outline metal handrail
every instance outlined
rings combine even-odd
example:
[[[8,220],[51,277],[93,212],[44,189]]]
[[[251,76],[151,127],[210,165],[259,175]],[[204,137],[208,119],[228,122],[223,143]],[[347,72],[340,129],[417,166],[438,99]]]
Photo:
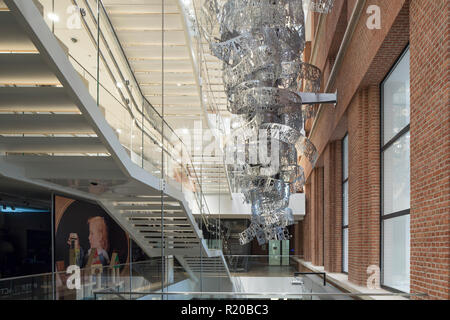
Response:
[[[24,276],[12,277],[8,278],[4,278],[0,279],[0,283],[10,281],[20,280],[33,278],[49,276],[52,276],[52,273],[43,273],[39,274],[36,274]]]
[[[35,274],[32,275],[20,276],[15,277],[3,278],[0,279],[0,283],[3,282],[19,280],[31,278],[43,277],[47,276],[51,276],[54,274],[51,272],[47,273]],[[124,267],[132,265],[143,264],[154,263],[154,261],[158,261],[159,259],[160,258],[155,258],[150,260],[128,263],[118,264],[112,267],[108,266],[107,266],[102,267],[106,269],[119,268]],[[85,268],[81,269],[81,271],[89,270],[89,266]],[[65,271],[58,271],[57,274],[61,274],[65,273]]]
[[[336,296],[347,297],[369,297],[373,296],[384,297],[425,297],[429,295],[425,293],[343,293],[345,292],[337,293],[317,293],[313,292],[307,293],[297,293],[275,292],[206,292],[171,292],[164,292],[163,295],[172,295],[195,296],[228,296],[232,297],[241,296],[245,297],[246,296],[265,297],[269,296],[282,297],[306,297],[315,296],[332,297]],[[122,294],[131,295],[161,295],[161,292],[122,292]],[[102,294],[106,295],[111,293],[105,292],[97,292],[98,294]]]
[[[107,288],[106,287],[105,292],[100,292],[100,294],[103,294],[108,293],[114,295],[118,297],[122,300],[127,300],[122,294],[118,292],[111,288]],[[97,296],[98,292],[93,292],[94,296],[94,300],[97,300]]]

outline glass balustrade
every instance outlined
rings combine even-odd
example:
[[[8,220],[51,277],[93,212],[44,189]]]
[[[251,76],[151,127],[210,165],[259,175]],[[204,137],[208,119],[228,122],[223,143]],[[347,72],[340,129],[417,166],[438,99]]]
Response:
[[[162,281],[161,258],[154,258],[150,260],[110,266],[92,265],[83,269],[0,280],[0,300],[121,300],[188,300],[209,299],[216,300],[223,299],[254,300],[348,300],[372,298],[409,298],[413,296],[421,296],[421,294],[414,294],[378,292],[365,293],[347,292],[342,289],[322,273],[316,273],[308,271],[300,272],[296,256],[288,256],[279,260],[286,262],[275,265],[269,263],[269,256],[225,256],[229,270],[224,269],[223,265],[214,261],[199,257],[191,261],[190,268],[184,268],[174,257],[165,257],[164,281]]]

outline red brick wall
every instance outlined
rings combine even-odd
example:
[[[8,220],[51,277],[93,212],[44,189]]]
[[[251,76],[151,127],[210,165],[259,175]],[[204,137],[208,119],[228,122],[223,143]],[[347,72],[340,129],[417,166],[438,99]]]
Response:
[[[409,41],[411,45],[411,292],[427,292],[430,299],[450,299],[450,166],[449,49],[449,16],[450,0],[402,0],[396,1],[372,0],[365,5],[375,4],[380,6],[382,15],[382,30],[367,30],[365,10],[356,30],[336,81],[340,101],[335,108],[325,108],[317,124],[312,140],[319,150],[324,165],[325,251],[325,266],[328,271],[341,271],[340,240],[333,242],[332,238],[341,237],[337,229],[341,205],[336,203],[341,200],[340,185],[331,182],[338,167],[333,168],[331,163],[340,161],[341,157],[333,157],[333,139],[339,139],[337,132],[346,119],[349,135],[349,236],[349,280],[364,287],[367,277],[366,270],[369,265],[379,265],[380,243],[380,116],[379,85]],[[307,215],[303,224],[305,260],[318,260],[314,251],[318,244],[314,218],[316,202],[315,189],[315,170],[311,170],[306,163],[301,163],[306,166],[309,185],[307,189]],[[346,4],[349,15],[355,2]],[[320,63],[324,64],[328,56],[324,54]],[[326,44],[330,44],[329,37],[324,37]]]
[[[332,55],[336,55],[336,51],[334,48],[336,47],[335,40],[335,36],[337,39],[338,33],[342,37],[345,30],[345,24],[343,26],[340,18],[342,13],[347,9],[346,5],[345,0],[336,0],[334,4],[333,10],[327,15],[322,17],[323,21],[322,26],[319,30],[321,33],[320,37],[313,38],[312,47],[316,51],[316,55],[315,60],[311,61],[324,71],[328,58]]]
[[[411,2],[410,15],[411,85],[411,275],[411,291],[428,293],[430,299],[450,299],[450,282],[449,278],[450,266],[450,150],[449,63],[449,47],[450,33],[449,28],[450,0],[415,0]]]
[[[349,273],[349,280],[359,285],[366,285],[367,279],[367,268],[371,265],[379,265],[380,231],[380,116],[379,86],[372,86],[360,90],[350,105],[348,113],[349,159]]]
[[[306,214],[303,223],[304,255],[304,259],[317,266],[322,266],[324,262],[323,255],[324,238],[323,237],[324,233],[323,214],[324,216],[323,197],[323,190],[324,186],[323,182],[324,172],[323,168],[319,167],[314,169],[310,179],[310,183],[306,185]]]
[[[317,219],[316,214],[318,203],[318,197],[320,196],[317,191],[318,191],[317,184],[317,169],[314,170],[311,176],[311,202],[310,211],[307,213],[310,217],[309,222],[309,226],[311,237],[309,240],[310,241],[311,255],[311,261],[314,265],[318,265],[318,259],[317,257],[319,253],[320,248],[318,245],[320,235],[317,232]]]
[[[393,1],[381,0],[372,0],[367,2],[342,63],[335,82],[335,86],[330,92],[338,91],[338,103],[335,108],[328,106],[324,108],[315,130],[310,138],[321,154],[329,142],[359,88],[380,83],[407,44],[409,39],[408,0],[397,0]],[[382,30],[369,30],[366,24],[368,17],[366,10],[369,5],[377,5],[381,8]],[[317,57],[317,65],[325,66],[328,56],[324,54]],[[305,167],[307,178],[313,169],[306,160],[302,160],[301,164]],[[327,45],[331,46],[332,41],[328,41],[322,45],[318,45],[320,49],[324,48],[325,52],[329,52]],[[337,16],[326,17],[337,24]],[[373,82],[367,83],[367,73],[371,73],[369,79]],[[334,33],[330,25],[326,32]],[[347,5],[353,6],[349,2]]]
[[[314,195],[312,198],[314,201],[313,220],[314,220],[314,250],[312,256],[312,264],[319,266],[323,266],[324,261],[323,260],[324,231],[323,216],[324,212],[323,201],[323,196],[324,184],[323,177],[324,171],[322,167],[320,167],[315,169],[314,191]]]
[[[342,160],[341,141],[334,141],[329,143],[324,153],[324,223],[325,227],[324,240],[325,244],[324,249],[324,254],[325,258],[324,265],[326,271],[331,272],[342,272]]]

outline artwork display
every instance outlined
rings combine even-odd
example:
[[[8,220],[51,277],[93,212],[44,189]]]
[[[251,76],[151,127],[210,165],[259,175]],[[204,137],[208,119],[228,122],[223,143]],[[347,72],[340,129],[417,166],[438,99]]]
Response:
[[[234,115],[233,124],[234,130],[228,140],[225,154],[237,161],[226,161],[228,173],[236,191],[244,193],[246,201],[252,205],[252,217],[250,227],[240,234],[240,243],[244,245],[256,238],[261,246],[271,240],[286,240],[290,238],[287,227],[294,223],[293,211],[288,208],[291,189],[295,184],[296,190],[305,184],[304,168],[299,165],[299,158],[306,158],[314,168],[319,155],[314,145],[304,134],[304,120],[315,116],[315,108],[303,100],[300,92],[319,93],[321,83],[321,71],[316,67],[301,60],[305,45],[305,22],[303,2],[298,0],[205,0],[202,8],[201,21],[202,35],[209,42],[211,52],[223,62],[223,80],[228,101],[228,110]],[[333,8],[333,0],[310,1],[309,10],[327,14]],[[257,156],[255,150],[266,150]]]
[[[127,265],[130,261],[129,244],[129,238],[125,231],[97,204],[56,196],[54,200],[55,212],[55,257],[57,276],[57,294],[59,299],[67,299],[72,294],[81,294],[81,292],[68,290],[66,283],[68,276],[65,271],[70,267],[77,266],[82,272],[82,284],[92,283],[95,288],[110,285],[117,284],[117,279],[129,276],[129,269]],[[86,295],[86,287],[81,291]]]

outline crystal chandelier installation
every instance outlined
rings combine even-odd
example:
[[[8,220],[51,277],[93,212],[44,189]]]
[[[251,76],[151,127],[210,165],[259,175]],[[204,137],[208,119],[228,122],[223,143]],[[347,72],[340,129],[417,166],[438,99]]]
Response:
[[[289,208],[289,200],[292,189],[297,189],[305,184],[304,168],[299,165],[299,157],[306,158],[314,168],[318,155],[316,148],[310,140],[304,136],[304,120],[315,116],[314,103],[336,103],[336,94],[319,94],[321,82],[321,71],[316,67],[301,60],[305,45],[305,30],[303,0],[205,0],[202,10],[201,19],[202,34],[208,42],[212,53],[223,62],[223,79],[228,102],[228,110],[237,117],[232,121],[234,130],[227,140],[226,151],[228,173],[236,189],[244,194],[246,202],[252,205],[252,217],[250,227],[239,235],[241,245],[251,242],[256,237],[259,244],[263,245],[270,240],[286,240],[290,238],[287,227],[294,224],[293,211]],[[333,8],[333,0],[318,0],[309,2],[309,10],[327,14]]]

